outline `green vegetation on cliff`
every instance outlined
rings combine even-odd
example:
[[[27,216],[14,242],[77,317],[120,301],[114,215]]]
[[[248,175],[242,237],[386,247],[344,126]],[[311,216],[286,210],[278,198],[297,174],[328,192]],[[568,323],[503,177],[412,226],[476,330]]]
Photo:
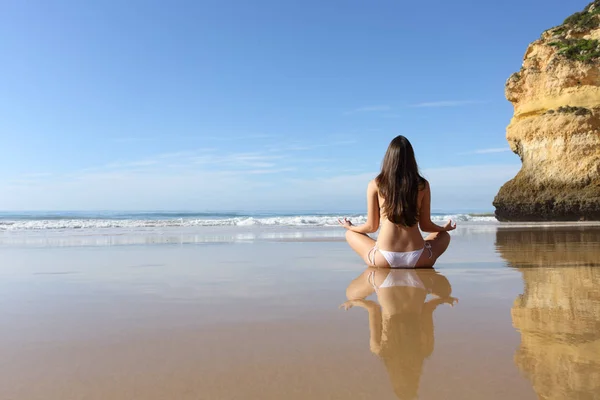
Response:
[[[593,62],[600,58],[600,41],[593,39],[573,38],[572,33],[580,34],[600,27],[600,0],[596,0],[591,3],[582,11],[574,14],[565,19],[562,25],[546,31],[552,34],[554,40],[547,44],[558,48],[558,53],[570,60],[585,62]]]
[[[582,107],[564,106],[562,106],[555,110],[549,110],[544,114],[552,114],[556,113],[563,114],[569,114],[571,113],[578,116],[582,116],[591,115],[592,111],[586,108]]]
[[[590,30],[596,28],[600,26],[600,0],[596,0],[588,5],[583,11],[574,14],[565,19],[563,24],[574,30],[579,31],[583,31]]]
[[[571,60],[575,60],[585,62],[591,62],[599,58],[600,58],[600,41],[592,39],[563,39],[549,43],[550,46],[558,47],[558,53]]]

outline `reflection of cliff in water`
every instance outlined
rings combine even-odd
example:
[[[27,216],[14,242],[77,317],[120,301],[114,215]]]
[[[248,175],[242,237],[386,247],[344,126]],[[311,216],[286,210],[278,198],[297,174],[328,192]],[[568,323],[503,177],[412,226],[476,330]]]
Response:
[[[579,266],[583,265],[594,266],[600,266],[600,227],[570,228],[566,227],[518,229],[498,229],[496,233],[496,248],[500,255],[513,267],[541,266],[545,267],[554,266]]]
[[[517,231],[500,230],[497,235],[497,249],[510,265],[519,268],[524,281],[524,291],[515,301],[511,312],[514,327],[521,333],[521,344],[515,355],[515,363],[531,382],[540,399],[600,399],[600,278],[599,255],[600,230],[593,229],[588,231],[548,230]]]

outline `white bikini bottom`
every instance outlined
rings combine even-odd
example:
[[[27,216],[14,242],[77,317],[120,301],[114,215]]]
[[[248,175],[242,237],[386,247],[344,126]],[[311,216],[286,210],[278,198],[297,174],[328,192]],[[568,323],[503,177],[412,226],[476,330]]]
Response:
[[[425,249],[428,249],[430,260],[433,256],[431,246],[429,242],[425,242],[424,248],[409,252],[399,252],[385,251],[378,248],[377,244],[368,252],[368,259],[374,267],[375,265],[375,253],[378,252],[385,258],[388,263],[390,268],[414,268]]]
[[[381,285],[378,288],[375,283],[375,271],[371,271],[368,277],[368,281],[378,293],[378,289],[396,287],[410,287],[427,290],[423,282],[419,277],[415,269],[390,269],[390,271]]]

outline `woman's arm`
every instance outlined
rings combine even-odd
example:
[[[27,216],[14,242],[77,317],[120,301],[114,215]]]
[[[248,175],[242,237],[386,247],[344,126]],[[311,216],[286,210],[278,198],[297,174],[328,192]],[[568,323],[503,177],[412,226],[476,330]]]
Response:
[[[367,219],[366,223],[362,225],[354,226],[349,220],[339,221],[346,229],[359,233],[363,233],[363,234],[376,232],[378,230],[380,222],[380,215],[377,185],[373,179],[369,184],[367,190]]]
[[[453,307],[458,303],[458,299],[454,297],[448,296],[443,298],[438,298],[432,299],[424,303],[423,310],[424,313],[433,313],[438,306],[442,304],[448,304],[452,306]]]
[[[452,307],[458,303],[458,299],[451,297],[447,297],[445,298],[438,298],[425,302],[422,310],[421,327],[421,338],[424,354],[428,357],[432,354],[434,347],[434,332],[433,313],[438,306],[445,303],[450,304]]]
[[[382,315],[380,306],[375,302],[368,300],[351,300],[340,306],[346,310],[355,306],[363,308],[368,311],[370,336],[370,348],[373,353],[379,354],[381,350],[382,326]]]
[[[456,224],[453,225],[451,220],[443,227],[436,224],[431,221],[431,194],[429,182],[426,181],[426,185],[424,191],[424,195],[419,212],[419,226],[421,231],[430,233],[437,232],[445,232],[450,231],[456,228]]]

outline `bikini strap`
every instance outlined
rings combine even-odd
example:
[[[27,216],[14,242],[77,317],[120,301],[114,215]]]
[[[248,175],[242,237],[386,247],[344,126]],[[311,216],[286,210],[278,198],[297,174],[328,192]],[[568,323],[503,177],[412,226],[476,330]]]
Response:
[[[428,249],[429,253],[429,259],[433,258],[433,254],[431,244],[429,242],[425,242],[425,246],[424,247]]]
[[[376,285],[374,280],[375,278],[375,271],[371,271],[368,276],[368,281],[372,286],[377,294],[378,294],[378,289]]]
[[[378,250],[377,245],[376,243],[375,246],[369,251],[367,259],[371,262],[372,266],[376,267],[375,260],[375,252]]]

